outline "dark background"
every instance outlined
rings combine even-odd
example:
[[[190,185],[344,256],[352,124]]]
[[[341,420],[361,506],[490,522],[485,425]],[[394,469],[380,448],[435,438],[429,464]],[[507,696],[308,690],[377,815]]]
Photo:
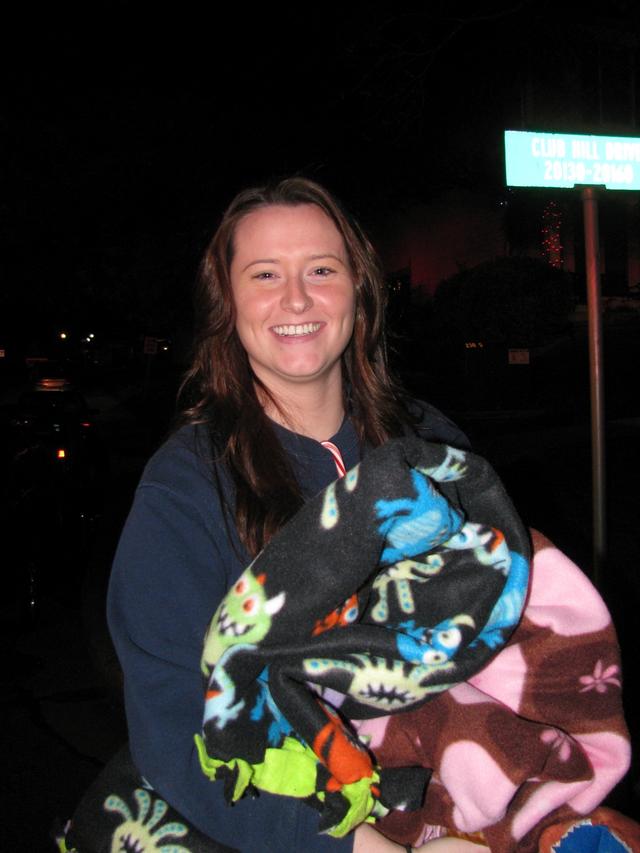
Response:
[[[29,4],[5,14],[1,63],[6,96],[0,115],[7,189],[2,204],[4,243],[0,311],[0,345],[8,354],[0,370],[0,439],[10,405],[29,378],[23,369],[26,356],[61,357],[59,331],[76,339],[90,331],[123,354],[119,364],[97,365],[86,348],[70,350],[81,388],[94,410],[110,471],[103,484],[103,507],[86,548],[64,537],[44,543],[49,586],[30,612],[5,597],[1,610],[5,697],[1,750],[8,763],[3,794],[5,849],[47,850],[46,833],[55,815],[66,817],[103,763],[125,738],[118,669],[104,622],[104,596],[113,550],[143,464],[170,426],[179,374],[184,367],[191,320],[191,288],[198,262],[223,208],[240,188],[280,175],[301,173],[328,185],[382,244],[390,217],[453,187],[480,190],[516,211],[514,229],[531,218],[536,195],[505,189],[501,134],[505,128],[637,135],[639,10],[635,2],[568,3],[518,2],[380,4],[231,7],[194,3],[161,7],[147,3]],[[415,393],[444,406],[500,471],[526,521],[541,528],[588,572],[592,572],[588,384],[585,325],[578,323],[538,351],[530,370],[508,376],[487,353],[482,367],[472,351],[452,365],[433,348],[409,380]],[[640,599],[636,484],[640,473],[637,379],[638,326],[625,317],[606,324],[609,556],[601,587],[619,628],[628,684],[637,672],[635,624]],[[392,305],[398,365],[423,346],[417,304]],[[26,533],[1,555],[11,574],[21,572],[30,537],[37,541],[40,521],[26,518]],[[637,817],[640,789],[637,763],[612,798],[612,804]],[[144,335],[172,342],[168,355],[143,356]],[[625,703],[635,745],[638,741],[638,703],[627,689]]]
[[[9,191],[6,213],[5,281],[0,304],[0,336],[46,335],[51,326],[91,324],[94,332],[168,334],[189,321],[189,289],[201,253],[222,209],[239,188],[279,175],[301,173],[328,184],[376,236],[383,236],[390,214],[451,187],[469,187],[504,196],[502,133],[505,128],[631,133],[639,96],[632,86],[640,14],[634,2],[551,3],[546,1],[459,3],[437,1],[424,4],[299,5],[291,9],[275,5],[222,7],[196,2],[160,7],[147,3],[29,4],[7,15],[2,62],[8,100],[2,113]]]

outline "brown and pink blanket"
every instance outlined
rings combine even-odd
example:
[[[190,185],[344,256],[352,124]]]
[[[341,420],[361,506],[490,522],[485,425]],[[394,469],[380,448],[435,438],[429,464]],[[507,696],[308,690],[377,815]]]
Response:
[[[584,827],[604,825],[621,846],[592,847],[596,850],[640,850],[640,827],[606,810],[594,811],[629,768],[630,746],[622,711],[620,662],[616,634],[605,604],[584,574],[542,535],[535,532],[529,592],[522,620],[503,649],[477,674],[415,710],[355,723],[382,767],[421,765],[433,770],[422,809],[415,811],[394,811],[376,825],[392,839],[417,846],[442,835],[482,833],[475,838],[499,853],[532,853],[541,849],[566,849],[555,845]],[[576,837],[578,847],[566,845],[567,850],[592,850]]]

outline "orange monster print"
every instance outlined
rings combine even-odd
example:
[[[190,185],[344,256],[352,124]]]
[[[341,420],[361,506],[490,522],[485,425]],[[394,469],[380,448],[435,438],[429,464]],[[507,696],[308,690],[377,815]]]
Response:
[[[314,739],[312,747],[319,759],[327,768],[332,775],[327,785],[327,791],[339,791],[343,785],[352,783],[372,775],[374,770],[370,757],[363,747],[349,737],[339,717],[329,711],[326,707],[322,706],[323,710],[329,719],[328,723],[323,726]]]
[[[358,615],[358,603],[357,594],[354,594],[346,600],[342,606],[332,611],[322,619],[317,620],[312,632],[312,636],[316,636],[335,627],[343,627],[355,621]]]

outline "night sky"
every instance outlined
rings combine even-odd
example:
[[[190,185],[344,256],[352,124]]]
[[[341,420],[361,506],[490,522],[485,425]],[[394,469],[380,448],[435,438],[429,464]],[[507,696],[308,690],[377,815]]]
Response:
[[[537,116],[537,129],[599,130],[629,133],[627,48],[620,49],[620,32],[638,38],[639,16],[635,2],[556,3],[528,2],[377,4],[359,4],[345,11],[331,5],[300,4],[292,11],[266,3],[258,13],[239,3],[223,12],[215,4],[185,3],[167,8],[140,3],[28,6],[6,26],[3,74],[9,95],[1,117],[10,192],[2,211],[7,244],[0,321],[0,338],[63,324],[92,324],[108,335],[142,331],[164,334],[188,315],[191,285],[199,257],[221,211],[237,190],[275,175],[301,173],[327,183],[375,234],[382,233],[389,213],[455,185],[503,193],[502,129],[523,127]],[[582,68],[581,91],[590,88],[589,31],[611,28],[614,46],[600,63],[610,90],[605,113],[575,115],[567,64]],[[525,82],[535,79],[533,95]]]

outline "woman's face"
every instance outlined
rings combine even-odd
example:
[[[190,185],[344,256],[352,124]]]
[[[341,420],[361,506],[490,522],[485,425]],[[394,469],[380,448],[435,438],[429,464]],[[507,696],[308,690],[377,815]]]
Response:
[[[319,390],[326,383],[342,383],[340,359],[352,335],[355,311],[355,287],[343,239],[331,219],[315,204],[293,206],[274,205],[253,211],[240,220],[235,232],[233,260],[231,266],[231,284],[236,313],[236,330],[255,374],[273,394],[287,396],[294,386],[315,385]]]

